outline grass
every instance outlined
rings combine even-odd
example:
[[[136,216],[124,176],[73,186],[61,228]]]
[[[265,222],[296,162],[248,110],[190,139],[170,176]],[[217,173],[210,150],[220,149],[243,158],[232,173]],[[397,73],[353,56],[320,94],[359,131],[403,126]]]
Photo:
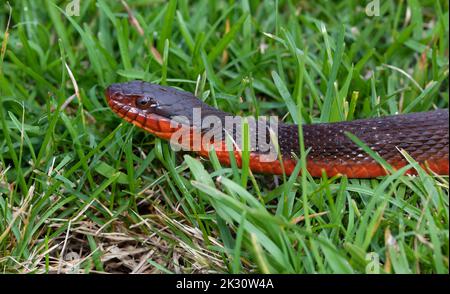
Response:
[[[195,93],[209,104],[238,115],[277,115],[286,122],[313,123],[339,121],[448,107],[448,2],[435,0],[381,1],[380,16],[367,16],[361,1],[195,1],[82,1],[78,16],[65,15],[67,1],[42,1],[22,0],[0,5],[0,124],[0,270],[5,273],[96,272],[200,273],[449,273],[449,178],[428,175],[412,161],[410,165],[417,169],[418,177],[403,176],[403,169],[383,178],[363,180],[340,177],[313,179],[305,172],[297,176],[306,163],[302,156],[293,177],[254,175],[235,166],[222,167],[212,153],[211,162],[190,153],[173,153],[168,144],[120,120],[106,105],[103,92],[110,83],[138,79],[179,87]]]

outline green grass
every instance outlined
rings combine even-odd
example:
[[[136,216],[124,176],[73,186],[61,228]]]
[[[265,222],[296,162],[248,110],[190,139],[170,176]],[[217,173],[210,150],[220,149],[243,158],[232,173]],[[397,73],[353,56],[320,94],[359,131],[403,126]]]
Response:
[[[373,269],[388,273],[449,273],[449,177],[432,177],[411,161],[411,165],[419,171],[416,177],[402,176],[403,169],[381,179],[358,180],[341,177],[313,179],[305,172],[297,176],[306,163],[302,157],[293,176],[256,175],[234,167],[222,167],[212,152],[211,162],[193,154],[173,153],[168,144],[120,120],[106,105],[103,92],[110,83],[138,79],[179,87],[195,93],[209,104],[238,115],[277,115],[286,122],[312,123],[338,121],[449,107],[448,59],[448,2],[435,0],[381,1],[380,16],[369,17],[364,12],[363,1],[185,1],[126,1],[134,18],[130,19],[121,1],[81,0],[80,15],[68,17],[64,14],[67,1],[12,1],[11,21],[8,27],[9,7],[3,2],[0,7],[0,117],[0,271],[18,273],[79,272],[211,273],[363,273]]]

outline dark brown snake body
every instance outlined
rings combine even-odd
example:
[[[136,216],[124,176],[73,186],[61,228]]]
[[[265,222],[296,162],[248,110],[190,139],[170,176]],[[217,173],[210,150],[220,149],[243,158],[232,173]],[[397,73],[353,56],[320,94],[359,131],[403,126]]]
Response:
[[[361,119],[348,122],[322,123],[302,126],[305,149],[309,151],[306,158],[308,171],[312,176],[319,177],[324,173],[330,176],[342,174],[352,178],[370,178],[386,175],[387,171],[348,137],[346,131],[353,134],[390,164],[395,170],[409,164],[399,150],[404,150],[427,171],[442,175],[449,175],[449,109],[439,109],[433,111],[389,116],[369,119]],[[128,83],[114,84],[107,88],[106,97],[109,105],[119,116],[161,138],[168,140],[180,127],[173,123],[176,117],[183,116],[188,120],[176,124],[190,127],[192,134],[196,132],[203,137],[204,129],[192,122],[194,108],[200,109],[202,117],[213,116],[223,123],[229,114],[207,105],[190,93],[172,88],[138,81]],[[282,162],[277,159],[271,162],[262,162],[263,153],[258,151],[258,145],[251,150],[249,166],[252,171],[257,172],[277,174],[291,174],[296,166],[300,151],[297,125],[279,123],[277,136]],[[207,141],[215,146],[216,153],[221,163],[230,164],[230,152],[221,149],[226,142]],[[238,165],[242,166],[242,153],[237,149],[232,152]],[[202,145],[198,153],[207,157],[210,149]],[[413,175],[415,170],[411,169],[406,172]],[[259,132],[257,127],[250,132]],[[236,134],[236,128],[231,133]]]

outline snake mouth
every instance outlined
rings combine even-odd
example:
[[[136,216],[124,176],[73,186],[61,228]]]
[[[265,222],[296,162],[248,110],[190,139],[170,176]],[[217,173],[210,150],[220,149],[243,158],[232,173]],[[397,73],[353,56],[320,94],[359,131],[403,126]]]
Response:
[[[106,88],[105,92],[105,96],[108,104],[111,109],[118,115],[128,121],[133,123],[133,122],[139,115],[140,111],[135,106],[135,98],[125,94],[120,84],[113,84]]]
[[[110,108],[119,116],[125,120],[159,137],[166,139],[170,139],[171,135],[179,128],[174,127],[171,119],[165,117],[155,113],[141,111],[135,107],[135,95],[129,95],[125,94],[120,84],[113,84],[105,89],[105,97]]]
[[[108,103],[111,106],[118,104],[128,104],[131,102],[123,92],[121,88],[120,84],[113,84],[106,88],[105,92],[105,96]]]

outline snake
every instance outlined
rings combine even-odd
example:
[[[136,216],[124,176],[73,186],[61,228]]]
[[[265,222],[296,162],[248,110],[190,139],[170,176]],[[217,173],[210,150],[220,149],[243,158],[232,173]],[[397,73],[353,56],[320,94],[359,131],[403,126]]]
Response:
[[[312,177],[344,175],[350,178],[373,178],[385,176],[408,165],[411,161],[402,150],[431,175],[449,175],[449,109],[436,109],[431,111],[391,115],[337,122],[304,124],[300,125],[280,122],[276,123],[277,131],[269,130],[269,119],[262,123],[247,124],[247,129],[243,129],[241,124],[225,128],[228,119],[237,117],[207,104],[193,94],[177,88],[141,81],[132,81],[112,84],[106,88],[105,94],[108,105],[117,115],[140,128],[164,140],[171,140],[187,150],[191,150],[206,158],[210,157],[213,148],[220,163],[229,166],[234,162],[240,169],[245,163],[252,172],[277,175],[293,173],[300,159],[304,158],[307,170]],[[258,140],[247,139],[246,149],[238,146],[233,140],[238,135],[242,135],[242,129],[252,136],[265,132]],[[392,170],[388,168],[368,152],[364,146],[374,151]],[[198,121],[194,110],[201,114],[201,118],[212,118],[209,125]],[[268,157],[267,145],[275,146],[276,156]],[[177,134],[183,134],[188,137],[184,142],[172,138]],[[404,174],[416,175],[418,169],[411,166]],[[349,133],[354,135],[363,145],[350,138]],[[299,132],[305,145],[301,148]],[[205,137],[214,129],[213,136]],[[194,142],[200,142],[193,150]],[[303,158],[300,149],[305,151]],[[266,148],[262,148],[264,140]]]

